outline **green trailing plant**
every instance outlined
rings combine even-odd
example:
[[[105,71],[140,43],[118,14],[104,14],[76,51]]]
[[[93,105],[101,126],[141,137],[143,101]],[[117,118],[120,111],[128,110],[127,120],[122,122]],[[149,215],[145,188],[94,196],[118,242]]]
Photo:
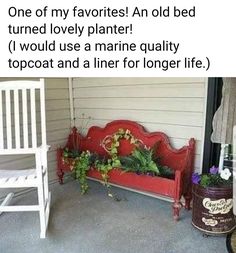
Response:
[[[109,182],[109,177],[108,173],[113,169],[113,163],[111,159],[108,159],[104,157],[102,158],[98,157],[100,158],[97,158],[94,164],[94,165],[99,172],[101,173],[102,180],[103,185],[106,186],[106,187],[108,191],[108,196],[113,197],[113,193],[112,195]]]
[[[73,170],[75,174],[75,179],[76,179],[80,182],[81,194],[85,194],[86,193],[88,189],[87,176],[87,171],[89,170],[91,163],[91,155],[89,151],[85,151],[87,152],[82,152],[75,160],[75,162]]]

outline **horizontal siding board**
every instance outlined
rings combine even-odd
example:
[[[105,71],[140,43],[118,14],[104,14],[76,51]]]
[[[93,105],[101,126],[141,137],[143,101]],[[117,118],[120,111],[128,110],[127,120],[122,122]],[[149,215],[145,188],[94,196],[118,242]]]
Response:
[[[67,141],[68,134],[66,137],[64,136],[61,137],[55,141],[50,141],[50,148],[53,150],[55,150],[60,147],[64,147]]]
[[[55,91],[55,90],[59,89],[63,89],[68,90],[68,79],[66,78],[47,78],[46,80],[46,84],[47,90],[52,89]]]
[[[203,78],[124,78],[120,77],[122,78],[74,78],[73,80],[73,84],[74,88],[79,87],[79,88],[84,87],[92,86],[93,87],[109,86],[126,85],[132,85],[153,84],[161,84],[159,85],[166,84],[193,84],[198,84],[202,85],[203,82],[204,84],[205,79]]]
[[[77,114],[77,118],[83,118],[83,114],[94,119],[103,119],[110,120],[123,119],[127,119],[136,121],[141,120],[147,122],[157,123],[162,124],[167,124],[187,126],[202,126],[203,120],[202,113],[198,113],[194,112],[193,113],[185,112],[173,112],[169,111],[165,112],[161,111],[152,111],[148,110],[144,112],[143,110],[130,110],[102,109],[80,109]]]
[[[120,98],[116,99],[112,98],[78,98],[74,100],[74,104],[75,108],[98,109],[106,109],[108,104],[110,109],[127,109],[127,108],[135,110],[151,110],[166,111],[199,112],[203,111],[204,102],[203,98],[197,98],[193,100],[192,98]]]
[[[70,109],[70,107],[68,99],[58,99],[56,100],[48,100],[46,101],[46,105],[47,111],[52,110]]]
[[[51,142],[56,142],[58,140],[63,138],[64,140],[63,136],[64,138],[65,136],[68,137],[69,131],[69,129],[61,129],[63,130],[58,130],[54,131],[49,134],[47,139],[48,139],[49,146]]]
[[[70,110],[66,110],[68,109],[64,110],[59,110],[47,111],[46,117],[51,120],[53,121],[57,120],[70,119]]]
[[[96,89],[93,87],[82,87],[78,89],[74,89],[74,98],[112,98],[133,97],[141,97],[150,98],[154,97],[157,98],[161,97],[186,98],[204,98],[204,92],[203,85],[198,85],[194,86],[189,84],[181,85],[183,84],[175,85],[161,85],[163,86],[157,85],[152,85],[146,84],[144,85],[136,85],[118,86],[114,87],[110,86],[104,87],[97,87]]]
[[[202,128],[200,127],[192,126],[172,125],[164,124],[160,124],[141,122],[142,125],[145,125],[145,127],[149,132],[153,132],[157,130],[163,132],[169,136],[171,138],[176,138],[189,139],[193,137],[193,135],[195,139],[200,141],[202,137]]]
[[[47,128],[51,130],[50,131],[60,130],[64,129],[68,129],[66,130],[69,131],[70,125],[70,123],[68,119],[63,119],[59,120],[52,120],[47,122]],[[48,134],[50,134],[49,131],[48,132],[47,130]]]
[[[47,92],[45,94],[46,100],[62,100],[60,99],[68,100],[69,98],[69,96],[68,89],[47,89]]]

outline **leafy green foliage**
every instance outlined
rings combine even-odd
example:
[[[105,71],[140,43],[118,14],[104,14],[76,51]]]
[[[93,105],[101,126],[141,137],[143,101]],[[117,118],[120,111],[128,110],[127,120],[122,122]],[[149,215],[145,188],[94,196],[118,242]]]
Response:
[[[174,179],[175,174],[174,170],[170,168],[167,166],[160,166],[159,164],[158,169],[159,167],[159,172],[160,172],[159,176],[171,179]]]
[[[108,196],[110,197],[114,197],[116,198],[113,193],[112,194],[110,187],[111,189],[109,182],[109,177],[108,173],[115,167],[118,167],[114,165],[116,162],[119,166],[120,164],[120,162],[117,158],[114,162],[112,159],[108,159],[105,157],[97,157],[96,161],[95,161],[94,165],[96,168],[101,174],[102,179],[103,181],[103,185],[106,186],[108,192]]]
[[[221,170],[219,170],[219,168],[213,165],[210,169],[208,174],[199,174],[198,172],[194,172],[192,175],[192,183],[194,184],[198,184],[204,187],[219,187],[232,186],[233,184],[233,174],[230,168],[224,168]]]
[[[139,147],[135,148],[130,156],[122,157],[120,157],[121,167],[123,169],[126,171],[130,171],[139,173],[144,174],[149,173],[147,172],[155,173],[155,175],[159,175],[159,170],[156,163],[153,160],[153,150],[151,149],[146,149],[148,148],[141,146],[143,147]]]
[[[101,174],[103,181],[104,185],[108,186],[108,181],[109,177],[108,175],[109,171],[113,168],[111,159],[106,159],[104,156],[103,158],[97,159],[95,162],[95,166],[97,169]]]
[[[66,158],[74,158],[78,157],[80,153],[79,150],[74,149],[72,150],[67,149],[69,148],[65,148],[63,151],[63,157]]]
[[[201,174],[201,179],[200,184],[204,187],[215,187],[224,186],[232,184],[232,179],[230,178],[229,180],[225,180],[222,178],[221,178],[220,174],[203,174],[202,176]]]
[[[85,194],[86,193],[88,189],[88,185],[86,175],[88,170],[89,170],[91,162],[90,157],[91,157],[89,151],[85,152],[82,152],[79,157],[76,158],[74,167],[75,177],[80,183],[81,193],[81,194]]]

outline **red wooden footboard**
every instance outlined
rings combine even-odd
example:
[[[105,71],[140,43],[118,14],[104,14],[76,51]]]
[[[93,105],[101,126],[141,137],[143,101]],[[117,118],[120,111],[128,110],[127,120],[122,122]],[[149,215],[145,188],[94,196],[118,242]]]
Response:
[[[130,172],[121,174],[119,169],[112,170],[109,175],[109,182],[118,185],[135,190],[146,192],[170,198],[173,200],[173,206],[174,218],[178,219],[179,215],[179,211],[182,205],[180,201],[182,196],[185,198],[185,208],[190,209],[191,193],[191,175],[193,171],[193,166],[195,142],[194,139],[190,139],[188,145],[183,147],[180,149],[175,149],[171,147],[168,137],[163,132],[154,132],[150,133],[145,130],[143,126],[135,122],[126,120],[117,120],[109,123],[103,128],[95,126],[91,127],[85,137],[78,134],[76,128],[73,128],[68,140],[66,147],[71,149],[88,150],[91,152],[95,152],[101,155],[108,156],[107,152],[102,144],[105,138],[114,134],[120,129],[129,130],[135,138],[139,140],[148,147],[153,147],[158,142],[157,154],[160,158],[161,165],[165,165],[175,170],[175,179],[168,179],[160,177],[155,177],[144,175],[138,175]],[[63,176],[64,172],[69,170],[69,166],[64,164],[61,159],[62,149],[58,149],[57,157],[58,163],[58,168],[57,172],[60,182],[63,183]],[[118,152],[119,155],[129,155],[132,151],[134,146],[128,140],[121,140]],[[91,169],[88,174],[89,178],[101,179],[100,175],[97,170]]]

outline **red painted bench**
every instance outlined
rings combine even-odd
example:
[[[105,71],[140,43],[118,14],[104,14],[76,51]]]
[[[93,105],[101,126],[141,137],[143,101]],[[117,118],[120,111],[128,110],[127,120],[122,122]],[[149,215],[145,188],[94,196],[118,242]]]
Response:
[[[178,150],[171,147],[168,137],[163,132],[156,132],[148,133],[143,126],[132,121],[124,120],[117,120],[109,123],[103,128],[95,126],[91,127],[88,131],[87,136],[83,137],[78,133],[76,128],[73,128],[71,133],[68,138],[66,146],[70,149],[88,150],[104,156],[108,156],[107,152],[104,148],[104,141],[109,136],[115,133],[120,129],[129,130],[135,138],[140,140],[148,147],[152,147],[157,142],[159,142],[157,152],[161,158],[160,163],[169,167],[175,170],[175,179],[169,179],[161,177],[156,177],[145,175],[138,175],[132,172],[122,172],[117,168],[112,170],[109,175],[109,182],[116,186],[145,194],[151,196],[167,200],[173,202],[173,215],[175,220],[179,219],[179,214],[182,204],[182,196],[185,200],[185,208],[190,210],[190,203],[192,198],[191,185],[191,177],[193,170],[193,166],[195,142],[193,138],[189,140],[188,146],[185,146]],[[59,178],[59,182],[63,184],[63,176],[65,171],[71,171],[68,165],[63,163],[62,158],[63,149],[59,148],[57,152],[58,163],[57,174]],[[118,154],[121,155],[128,155],[132,152],[133,146],[128,140],[121,139]],[[100,180],[101,178],[100,173],[95,169],[91,169],[88,174],[89,179]]]

